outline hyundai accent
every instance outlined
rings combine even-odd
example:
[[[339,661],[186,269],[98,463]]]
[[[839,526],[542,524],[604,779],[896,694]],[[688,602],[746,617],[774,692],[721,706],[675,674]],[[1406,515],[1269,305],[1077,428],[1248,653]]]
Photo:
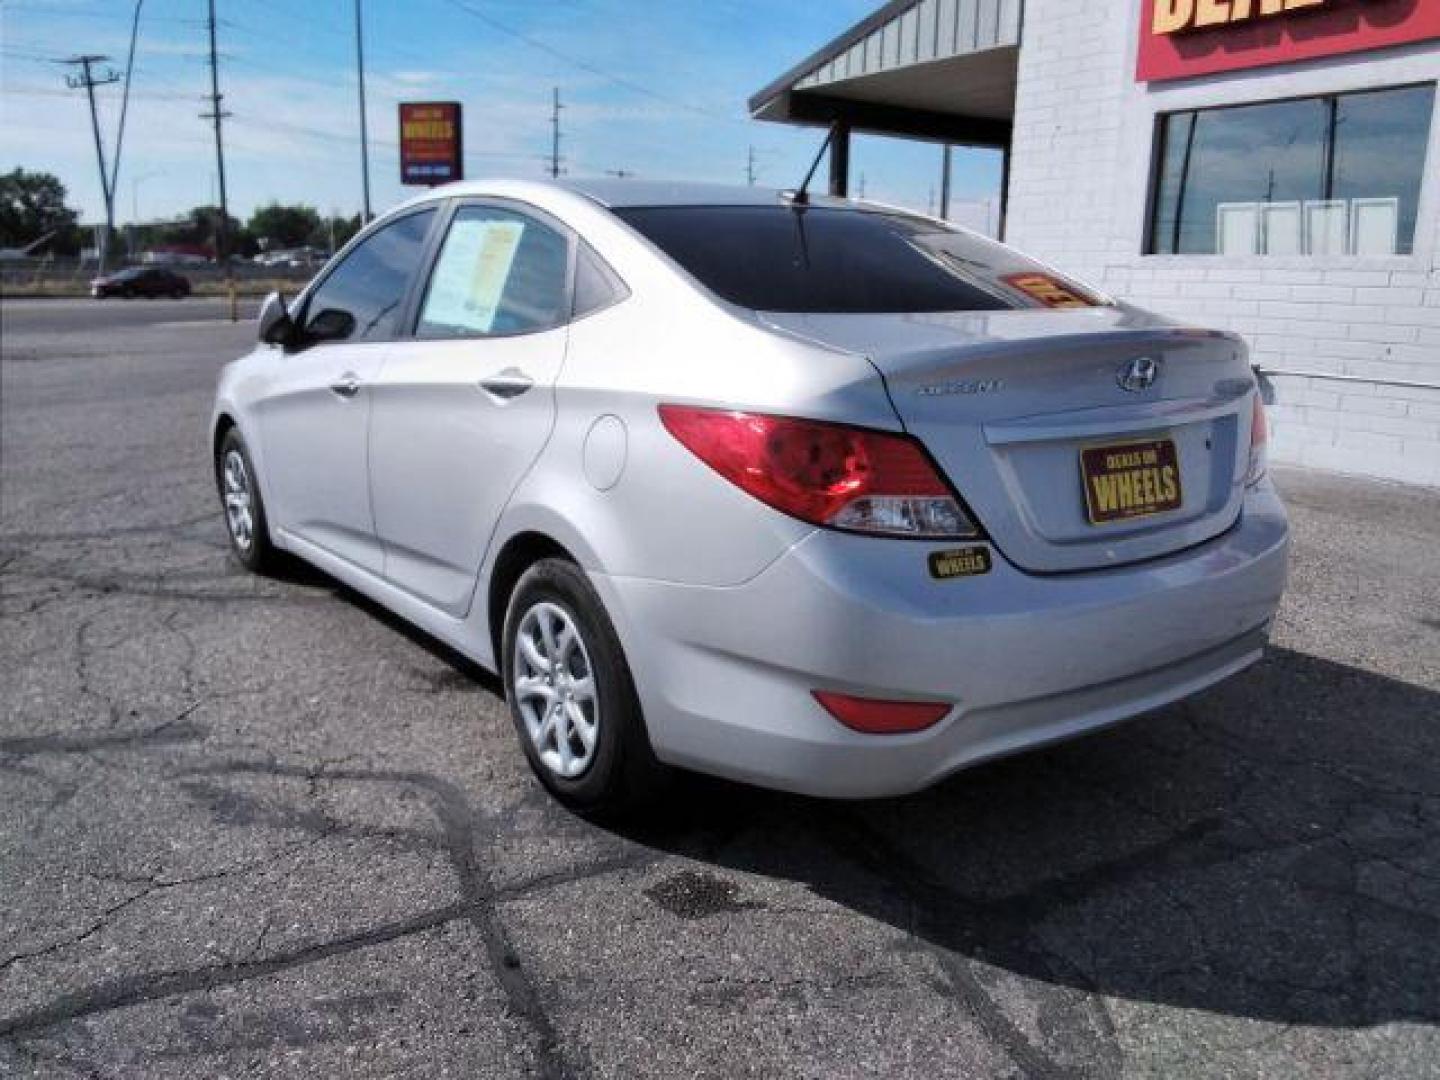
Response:
[[[231,545],[244,566],[265,572],[284,551],[311,562],[501,676],[521,747],[545,787],[580,812],[608,811],[640,798],[679,767],[818,796],[867,797],[914,792],[968,765],[1081,734],[1194,694],[1259,659],[1285,584],[1288,525],[1266,469],[1266,414],[1241,340],[1121,304],[1008,247],[925,216],[870,204],[765,190],[624,182],[500,182],[439,187],[371,224],[292,302],[266,299],[257,349],[223,369],[214,408],[211,451]]]

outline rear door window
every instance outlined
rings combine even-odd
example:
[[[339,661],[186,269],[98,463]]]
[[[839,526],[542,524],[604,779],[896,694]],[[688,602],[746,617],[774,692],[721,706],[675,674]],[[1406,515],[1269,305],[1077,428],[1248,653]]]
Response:
[[[907,313],[1002,310],[1051,307],[1091,307],[1107,301],[1000,243],[914,215],[819,206],[801,208],[779,205],[620,208],[615,212],[716,295],[739,306],[762,311],[808,313]]]

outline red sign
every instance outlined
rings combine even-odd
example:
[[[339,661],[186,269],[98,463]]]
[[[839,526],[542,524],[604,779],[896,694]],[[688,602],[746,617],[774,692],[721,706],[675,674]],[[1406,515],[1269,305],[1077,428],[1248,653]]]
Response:
[[[461,120],[461,105],[457,102],[411,103],[399,104],[401,183],[409,185],[435,185],[463,179]]]
[[[1440,0],[1143,0],[1137,81],[1160,81],[1312,59],[1440,38]]]

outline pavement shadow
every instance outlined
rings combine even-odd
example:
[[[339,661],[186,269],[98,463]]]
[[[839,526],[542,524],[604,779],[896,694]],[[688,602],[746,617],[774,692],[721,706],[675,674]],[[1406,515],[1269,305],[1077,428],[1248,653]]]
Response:
[[[687,781],[664,814],[617,830],[632,839],[715,867],[722,882],[730,870],[794,880],[827,900],[904,930],[934,957],[953,991],[973,1005],[1045,991],[1033,1006],[1070,1014],[1033,1021],[1054,1031],[1106,1026],[1096,995],[1275,1022],[1352,1028],[1398,1020],[1440,1022],[1440,698],[1439,693],[1285,649],[1273,649],[1260,666],[1195,700],[1088,739],[965,772],[929,792],[905,799],[854,804],[809,800],[708,781]]]

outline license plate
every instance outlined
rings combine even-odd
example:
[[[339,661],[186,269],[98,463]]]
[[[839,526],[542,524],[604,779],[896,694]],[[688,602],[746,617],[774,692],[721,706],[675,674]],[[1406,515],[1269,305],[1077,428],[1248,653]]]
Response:
[[[1182,498],[1178,455],[1172,439],[1160,439],[1114,445],[1091,447],[1080,451],[1080,465],[1088,519],[1091,524],[1101,524],[1162,513],[1181,508]]]

